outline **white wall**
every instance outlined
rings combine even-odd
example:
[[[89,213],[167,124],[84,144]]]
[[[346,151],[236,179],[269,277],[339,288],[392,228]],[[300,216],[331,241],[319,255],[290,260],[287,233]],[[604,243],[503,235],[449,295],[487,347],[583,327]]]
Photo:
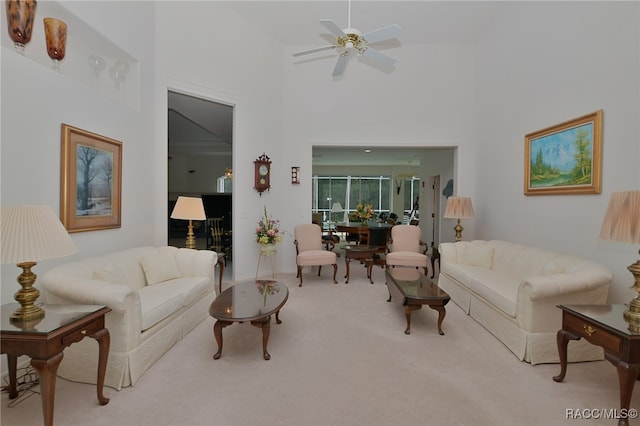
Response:
[[[19,55],[13,49],[3,46],[1,50],[2,121],[1,138],[1,204],[49,204],[55,212],[59,212],[60,194],[60,124],[65,123],[118,140],[123,143],[122,227],[117,229],[71,234],[79,250],[78,254],[65,258],[40,262],[34,269],[35,274],[41,274],[55,264],[127,247],[153,243],[153,239],[158,227],[151,219],[154,214],[155,167],[148,161],[155,156],[153,71],[154,51],[148,47],[153,45],[154,11],[153,4],[146,2],[63,2],[67,10],[88,24],[141,63],[140,109],[133,109],[97,92],[94,88],[63,75],[66,65],[75,61],[87,64],[87,58],[74,58],[73,37],[84,37],[74,28],[69,28],[67,56],[62,64],[63,74],[56,73],[48,66]],[[1,303],[13,303],[13,294],[19,287],[15,279],[20,272],[15,265],[1,265]],[[36,14],[36,21],[41,22],[42,15]]]
[[[349,64],[346,72],[340,80],[333,81],[331,75],[336,57],[313,61],[297,61],[291,54],[312,46],[286,46],[282,60],[284,64],[284,142],[292,164],[300,165],[301,185],[289,185],[283,221],[291,232],[296,224],[310,222],[311,215],[312,146],[352,146],[459,147],[457,160],[448,159],[445,167],[450,174],[452,160],[461,164],[461,190],[470,191],[473,186],[471,178],[474,169],[473,158],[475,149],[472,143],[474,116],[474,66],[473,50],[462,46],[424,46],[406,45],[388,52],[398,60],[395,71],[388,74],[356,60]],[[286,264],[282,265],[287,270],[294,271],[295,252],[292,244],[287,244]],[[428,173],[426,178],[438,173]]]
[[[281,201],[287,197],[282,190],[290,185],[290,169],[282,143],[282,56],[279,45],[220,2],[156,2],[156,77],[158,151],[165,151],[164,159],[158,158],[156,165],[159,178],[154,188],[157,198],[157,222],[165,224],[156,228],[157,244],[166,244],[166,223],[167,172],[166,168],[167,130],[167,113],[166,94],[169,89],[228,104],[234,106],[233,180],[234,274],[235,279],[246,279],[254,276],[259,253],[254,239],[254,231],[265,204],[272,215],[279,218],[285,206]],[[273,161],[271,182],[273,188],[261,196],[254,190],[254,160],[265,152]]]
[[[640,188],[640,136],[638,120],[640,115],[639,2],[541,2],[513,3],[508,15],[497,17],[493,33],[479,44],[476,54],[477,136],[474,142],[483,148],[477,150],[476,171],[477,185],[472,195],[476,214],[474,221],[478,237],[508,240],[581,256],[597,261],[610,268],[615,275],[609,298],[611,302],[627,302],[634,295],[626,289],[632,284],[632,277],[625,267],[638,259],[638,246],[597,241],[610,193],[614,191]],[[524,135],[603,108],[603,139],[602,194],[596,195],[523,196]]]

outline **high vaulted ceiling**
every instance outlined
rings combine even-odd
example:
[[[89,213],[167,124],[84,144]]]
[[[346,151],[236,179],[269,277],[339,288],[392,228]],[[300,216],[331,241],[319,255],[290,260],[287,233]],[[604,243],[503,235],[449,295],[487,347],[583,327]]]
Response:
[[[352,0],[351,5],[351,26],[365,32],[396,23],[402,28],[402,35],[397,39],[380,42],[375,45],[379,50],[413,44],[473,44],[484,36],[500,8],[510,7],[512,2],[476,1],[412,1]],[[332,43],[336,40],[318,21],[322,19],[331,19],[341,28],[347,28],[350,1],[316,1],[306,0],[284,1],[252,1],[236,0],[224,2],[226,6],[234,11],[281,44],[288,46],[321,47]],[[231,157],[233,111],[231,107],[171,92],[168,99],[169,111],[169,154],[227,155]],[[365,155],[363,148],[345,147],[315,147],[313,165],[345,165],[358,164],[363,161],[371,165],[413,165],[418,161],[415,148],[376,148]]]
[[[168,92],[168,139],[169,155],[226,155],[230,157],[232,150],[233,108],[230,106],[175,92]]]
[[[402,29],[401,44],[472,44],[478,41],[490,26],[499,7],[507,7],[510,2],[482,1],[462,1],[450,0],[446,1],[352,0],[351,5],[351,26],[365,32],[393,24],[398,24]],[[319,19],[331,19],[341,28],[347,28],[349,4],[348,0],[328,1],[296,0],[298,1],[241,1],[225,2],[227,6],[268,34],[284,45],[323,45],[334,40],[325,28],[318,23]]]

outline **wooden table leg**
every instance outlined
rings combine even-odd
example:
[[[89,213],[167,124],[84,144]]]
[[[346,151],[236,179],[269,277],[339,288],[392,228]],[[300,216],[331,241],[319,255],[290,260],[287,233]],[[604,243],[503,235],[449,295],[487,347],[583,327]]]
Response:
[[[560,361],[561,370],[559,375],[553,377],[553,380],[557,382],[562,382],[565,378],[567,367],[567,346],[569,340],[577,340],[581,337],[579,337],[562,329],[557,332],[557,343]]]
[[[444,333],[442,330],[441,326],[444,319],[446,315],[446,311],[444,306],[436,305],[429,305],[429,307],[437,311],[438,311],[438,330],[440,335],[444,335]]]
[[[633,389],[640,370],[640,365],[636,364],[630,364],[611,356],[606,356],[607,359],[616,367],[619,381],[620,403],[621,413],[628,413],[630,405]],[[621,426],[628,426],[628,418],[619,418],[618,425]]]
[[[407,327],[404,333],[408,335],[410,334],[411,320],[411,314],[413,311],[421,309],[421,305],[405,305],[405,314],[407,322]]]
[[[251,321],[251,325],[262,329],[262,333],[263,337],[262,341],[263,351],[263,358],[266,360],[270,360],[271,356],[268,352],[267,347],[270,334],[270,328],[271,316],[268,316],[265,320],[257,321]]]
[[[40,385],[42,405],[44,421],[45,426],[53,426],[56,375],[58,367],[63,357],[63,353],[61,352],[46,360],[36,359],[31,359],[31,365],[38,373],[40,381]]]
[[[350,275],[350,269],[349,265],[350,263],[350,259],[346,253],[345,258],[346,272],[345,277],[346,279],[345,284],[348,284]]]
[[[224,259],[224,256],[220,257],[219,255],[217,264],[219,265],[219,290],[218,294],[222,293],[222,284],[224,272],[225,265],[226,263],[226,258],[223,263],[222,261],[221,263],[221,258]]]
[[[103,392],[104,383],[108,358],[110,343],[110,335],[108,329],[104,328],[89,336],[98,341],[99,349],[99,357],[97,381],[97,397],[100,405],[105,405],[109,403],[109,398],[104,397]]]
[[[216,340],[218,348],[218,350],[213,356],[214,360],[220,359],[223,345],[222,329],[233,323],[227,321],[217,320],[214,326],[214,336]]]
[[[9,375],[9,398],[14,399],[18,397],[17,384],[17,356],[9,354],[7,354],[8,367]]]

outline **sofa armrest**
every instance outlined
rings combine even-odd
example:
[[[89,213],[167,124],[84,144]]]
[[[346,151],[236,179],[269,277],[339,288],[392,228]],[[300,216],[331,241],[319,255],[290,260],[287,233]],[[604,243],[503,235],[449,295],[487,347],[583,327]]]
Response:
[[[129,309],[137,305],[139,311],[140,302],[138,293],[125,285],[92,279],[74,280],[63,279],[55,280],[50,279],[42,284],[46,292],[71,303],[99,305],[106,305],[114,311],[119,312]]]
[[[611,274],[604,271],[590,269],[592,270],[577,271],[569,273],[559,273],[555,274],[530,277],[522,281],[520,285],[519,293],[524,290],[528,295],[531,300],[535,300],[556,297],[573,293],[578,293],[609,285],[612,278]]]
[[[608,272],[599,270],[585,270],[568,273],[560,273],[549,275],[531,277],[522,281],[518,290],[516,312],[516,318],[520,327],[531,333],[555,332],[561,328],[561,312],[556,305],[565,304],[601,304],[606,303],[609,285],[612,277]]]
[[[49,276],[42,284],[46,294],[46,298],[49,303],[67,303],[101,305],[105,305],[113,310],[106,315],[106,326],[111,335],[110,350],[114,352],[126,352],[138,346],[141,338],[142,324],[141,302],[138,292],[125,285],[92,279],[83,279],[69,280],[66,276],[55,279]]]

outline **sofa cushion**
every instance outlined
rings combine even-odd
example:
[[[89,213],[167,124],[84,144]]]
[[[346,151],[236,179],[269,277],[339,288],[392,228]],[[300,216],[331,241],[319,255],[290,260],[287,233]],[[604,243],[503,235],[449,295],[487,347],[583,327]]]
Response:
[[[506,314],[513,318],[516,318],[516,304],[520,280],[512,278],[488,269],[478,268],[473,275],[473,280],[471,286],[473,292],[487,300],[491,304],[499,309]]]
[[[494,248],[490,246],[485,244],[470,244],[465,247],[463,257],[463,263],[468,265],[484,267],[484,268],[491,269],[492,265]]]
[[[472,281],[472,269],[477,268],[470,265],[452,264],[444,264],[440,272],[441,273],[449,276],[459,283],[465,287],[470,290]],[[467,268],[460,267],[462,266],[467,266]],[[468,268],[470,270],[464,270]]]
[[[189,305],[197,299],[210,288],[210,281],[208,277],[184,277],[171,280],[155,285],[170,286],[173,290],[173,291],[181,293],[183,297],[183,305]]]
[[[141,259],[141,263],[146,279],[148,285],[156,284],[181,277],[181,274],[176,263],[174,255],[169,254],[154,256],[147,256]]]
[[[486,268],[477,266],[462,264],[452,264],[448,265],[444,265],[441,273],[449,275],[477,295],[482,297],[508,315],[514,318],[516,313],[516,304],[518,289],[520,284],[520,280],[508,277],[502,274]]]
[[[148,286],[138,291],[140,299],[142,322],[142,331],[146,330],[178,310],[183,306],[184,298],[183,294],[174,290],[169,284],[169,282],[164,282],[159,284]]]
[[[145,287],[139,291],[141,307],[142,321],[142,331],[146,330],[165,318],[171,315],[184,306],[188,306],[208,290],[210,286],[210,281],[208,277],[188,277],[169,280]]]

